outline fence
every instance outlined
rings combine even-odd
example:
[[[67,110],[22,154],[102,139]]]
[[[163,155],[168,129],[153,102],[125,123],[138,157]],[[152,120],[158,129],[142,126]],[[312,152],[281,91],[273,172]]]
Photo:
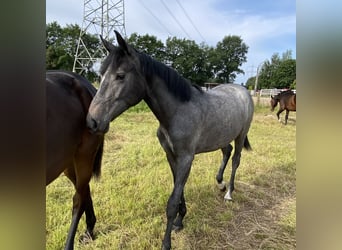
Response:
[[[281,92],[289,89],[262,89],[256,94],[259,94],[260,97],[270,97],[276,95]],[[295,93],[296,93],[296,90],[291,90]]]

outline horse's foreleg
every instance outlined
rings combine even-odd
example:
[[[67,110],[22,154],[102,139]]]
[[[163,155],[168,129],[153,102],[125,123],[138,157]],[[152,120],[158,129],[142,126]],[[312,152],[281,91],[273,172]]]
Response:
[[[177,166],[176,165],[176,159],[172,150],[170,147],[168,142],[164,134],[161,129],[158,129],[157,134],[159,140],[164,150],[172,172],[174,184],[175,184]],[[178,214],[176,220],[174,221],[173,230],[178,231],[182,229],[183,228],[183,224],[182,222],[184,217],[185,217],[187,210],[183,191],[181,197],[181,198],[178,209]]]
[[[184,196],[184,192],[182,192],[182,193],[178,209],[178,214],[173,224],[173,228],[172,229],[176,231],[183,229],[183,218],[185,217],[187,210]],[[176,171],[176,166],[175,159],[172,152],[171,151],[167,146],[165,150],[167,153],[167,158],[172,171],[174,183],[175,185]]]
[[[278,114],[276,114],[279,122],[281,122],[280,115],[280,114],[285,110],[280,108],[277,113]]]
[[[218,186],[221,191],[225,191],[226,189],[226,184],[223,180],[223,176],[226,166],[231,154],[231,152],[233,148],[231,144],[228,145],[228,146],[221,149],[223,156],[222,162],[218,172],[216,178],[218,185]]]
[[[183,219],[185,216],[187,212],[187,210],[184,196],[184,192],[183,190],[181,197],[178,210],[178,214],[173,224],[173,229],[174,231],[178,231],[182,229],[183,229],[184,225],[183,224]]]
[[[172,173],[175,173],[174,182],[174,188],[172,193],[169,198],[166,211],[167,217],[167,225],[162,245],[162,250],[167,250],[171,249],[171,232],[173,228],[176,217],[178,212],[180,212],[179,220],[175,221],[178,223],[182,223],[183,216],[182,215],[184,211],[180,211],[180,205],[182,202],[185,206],[185,202],[183,192],[185,184],[189,175],[191,166],[194,156],[195,155],[186,155],[181,157],[177,157],[176,162],[175,168]]]

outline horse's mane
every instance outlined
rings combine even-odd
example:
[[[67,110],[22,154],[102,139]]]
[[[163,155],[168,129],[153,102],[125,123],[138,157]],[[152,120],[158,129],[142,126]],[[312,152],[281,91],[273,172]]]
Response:
[[[289,90],[282,91],[273,97],[273,98],[278,99],[283,98],[289,96],[295,95],[295,94],[291,89],[287,89]]]
[[[177,98],[181,101],[185,102],[191,100],[191,88],[194,87],[199,91],[202,92],[204,91],[198,85],[190,83],[190,81],[181,76],[177,71],[154,59],[145,53],[137,52],[140,62],[143,71],[146,77],[149,77],[153,75],[156,75],[162,79],[163,79],[170,93],[171,93]]]
[[[162,79],[163,79],[169,91],[177,98],[181,101],[185,102],[191,100],[191,88],[194,87],[199,91],[202,92],[204,91],[197,85],[192,83],[180,75],[177,71],[154,59],[148,55],[144,53],[138,51],[131,47],[130,49],[134,50],[139,59],[142,70],[146,77],[151,77],[152,75],[156,75]],[[107,56],[101,65],[100,72],[103,75],[106,69],[112,62],[115,69],[120,63],[123,57],[126,56],[126,52],[120,47],[115,47],[111,53]]]

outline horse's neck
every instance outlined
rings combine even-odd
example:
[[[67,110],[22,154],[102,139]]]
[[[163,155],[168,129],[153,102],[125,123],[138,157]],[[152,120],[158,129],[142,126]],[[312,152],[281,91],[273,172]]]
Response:
[[[149,79],[148,81],[146,95],[144,99],[149,107],[161,124],[167,127],[180,102],[168,92],[167,87],[162,81],[159,77],[155,76]]]

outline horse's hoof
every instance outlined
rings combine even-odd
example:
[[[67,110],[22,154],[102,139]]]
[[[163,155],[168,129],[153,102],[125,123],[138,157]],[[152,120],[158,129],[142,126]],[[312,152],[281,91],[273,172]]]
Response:
[[[182,225],[173,225],[172,228],[172,230],[176,232],[180,231],[185,227]]]
[[[94,234],[92,232],[86,231],[85,233],[81,235],[79,241],[81,242],[79,243],[85,244],[89,243],[95,239]]]
[[[224,201],[229,201],[227,202],[232,201],[233,201],[233,200],[230,193],[228,191],[227,193],[224,197]]]
[[[217,184],[217,185],[221,192],[222,190],[222,192],[226,191],[226,184],[223,180],[222,182]]]

